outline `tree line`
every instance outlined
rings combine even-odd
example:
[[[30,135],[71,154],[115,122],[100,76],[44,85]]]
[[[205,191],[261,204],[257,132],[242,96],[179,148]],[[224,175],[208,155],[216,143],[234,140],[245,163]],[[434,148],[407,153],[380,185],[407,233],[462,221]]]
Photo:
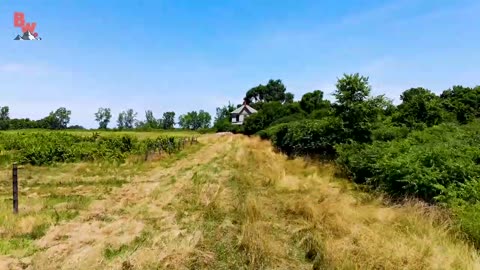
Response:
[[[145,110],[145,120],[137,120],[138,113],[132,109],[128,109],[119,113],[117,117],[115,129],[120,130],[139,129],[143,130],[150,129],[174,129],[176,124],[183,129],[197,130],[209,128],[211,123],[211,117],[209,113],[202,110],[198,111],[192,111],[180,116],[177,124],[175,121],[175,112],[172,111],[164,112],[161,118],[156,118],[151,110]],[[38,129],[49,129],[53,130],[70,129],[86,129],[78,125],[69,125],[71,117],[71,111],[63,107],[49,113],[49,115],[38,120],[32,120],[28,118],[10,118],[10,108],[7,106],[0,106],[0,130]],[[95,120],[98,124],[98,129],[107,129],[112,120],[112,116],[111,109],[101,107],[95,114]]]
[[[320,90],[305,93],[298,101],[294,101],[293,93],[286,92],[286,88],[281,80],[271,80],[265,85],[260,85],[252,88],[246,92],[244,99],[249,105],[259,111],[247,118],[243,127],[230,125],[230,114],[237,106],[230,104],[217,108],[214,127],[221,131],[231,130],[251,135],[277,124],[307,119],[317,120],[329,117],[335,117],[342,121],[342,125],[345,130],[347,138],[363,141],[370,140],[372,130],[382,123],[397,126],[404,126],[410,129],[420,129],[447,122],[455,122],[461,124],[465,124],[480,116],[479,99],[480,86],[472,87],[454,86],[438,95],[428,89],[421,87],[417,87],[406,90],[400,95],[401,103],[396,107],[392,101],[383,95],[371,96],[371,88],[368,83],[368,78],[357,74],[349,74],[339,79],[334,92],[335,102],[324,99],[324,92]]]

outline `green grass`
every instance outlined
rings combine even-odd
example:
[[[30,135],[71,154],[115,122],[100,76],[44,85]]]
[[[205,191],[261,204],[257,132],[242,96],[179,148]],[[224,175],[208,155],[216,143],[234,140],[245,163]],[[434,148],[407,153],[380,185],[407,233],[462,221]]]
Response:
[[[145,230],[144,229],[140,235],[135,238],[133,242],[128,244],[124,244],[119,247],[114,247],[110,245],[106,247],[103,254],[104,256],[107,260],[111,260],[118,257],[124,256],[129,253],[132,253],[138,249],[141,245],[145,245],[149,240],[152,236],[150,232]]]

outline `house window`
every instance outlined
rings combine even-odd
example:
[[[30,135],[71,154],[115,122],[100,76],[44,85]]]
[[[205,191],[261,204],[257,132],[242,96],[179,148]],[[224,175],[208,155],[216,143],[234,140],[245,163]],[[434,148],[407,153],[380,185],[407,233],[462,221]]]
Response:
[[[236,122],[239,122],[239,115],[236,115]]]

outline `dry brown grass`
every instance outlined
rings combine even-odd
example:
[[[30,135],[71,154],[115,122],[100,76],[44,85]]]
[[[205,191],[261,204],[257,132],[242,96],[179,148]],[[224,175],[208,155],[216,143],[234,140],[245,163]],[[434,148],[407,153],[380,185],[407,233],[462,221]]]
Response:
[[[381,199],[362,201],[360,191],[348,190],[341,180],[335,180],[333,176],[334,168],[328,165],[310,165],[300,159],[289,160],[272,152],[269,144],[256,139],[239,138],[239,143],[249,150],[235,156],[235,160],[244,173],[243,179],[247,179],[257,200],[262,202],[265,215],[270,215],[270,227],[283,227],[284,233],[292,235],[294,245],[302,246],[308,259],[318,267],[341,269],[479,269],[480,266],[477,253],[468,245],[460,241],[451,230],[448,217],[438,209],[413,201],[398,206],[385,206]],[[253,164],[263,164],[255,170],[251,170]],[[265,183],[272,187],[265,189]]]
[[[55,223],[51,216],[45,214],[44,206],[53,204],[59,209],[78,207],[78,216],[51,226],[45,235],[33,240],[26,248],[9,253],[9,258],[0,257],[0,269],[29,266],[33,269],[479,269],[479,259],[475,250],[457,238],[451,228],[448,215],[433,207],[412,201],[399,205],[388,205],[380,198],[354,190],[348,182],[334,177],[334,166],[326,164],[317,164],[299,159],[289,160],[272,150],[269,143],[238,135],[206,135],[200,138],[203,146],[199,152],[192,152],[185,158],[161,165],[155,161],[139,170],[132,164],[114,170],[106,167],[99,171],[80,165],[63,168],[58,175],[36,180],[46,184],[77,174],[83,175],[81,187],[72,185],[69,193],[91,198],[83,207],[40,196],[34,198],[35,202],[24,214],[2,223],[0,234],[10,237],[29,234],[45,222]],[[95,197],[95,185],[88,184],[110,179],[112,173],[126,176],[126,182],[113,188],[103,197]],[[38,195],[43,191],[32,188]],[[46,177],[49,169],[43,169]],[[8,210],[1,208],[1,214]]]

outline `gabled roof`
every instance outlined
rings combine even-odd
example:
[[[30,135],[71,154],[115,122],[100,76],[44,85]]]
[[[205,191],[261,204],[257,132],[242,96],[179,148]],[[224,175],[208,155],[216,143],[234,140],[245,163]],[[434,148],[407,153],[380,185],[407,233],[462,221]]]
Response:
[[[241,106],[235,110],[230,113],[233,114],[239,114],[243,111],[245,110],[250,113],[255,113],[258,111],[256,110],[250,106],[245,104]]]

